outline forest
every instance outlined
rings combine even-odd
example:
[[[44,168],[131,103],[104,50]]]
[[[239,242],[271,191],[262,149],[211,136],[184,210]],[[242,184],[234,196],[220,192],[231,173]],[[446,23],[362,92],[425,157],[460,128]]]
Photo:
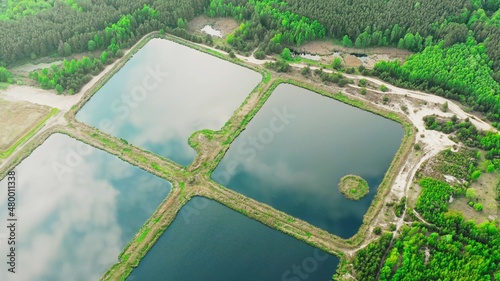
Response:
[[[50,0],[46,1],[36,0],[8,0],[0,2],[0,20],[14,20],[28,15],[32,15],[36,14],[41,11],[52,8],[57,0]],[[60,3],[64,3],[68,5],[73,8],[78,9],[78,5],[76,4],[74,0],[67,0],[63,1],[61,0]]]
[[[396,44],[408,33],[416,34],[417,32],[424,38],[429,35],[433,35],[433,23],[442,21],[448,17],[453,16],[459,16],[470,4],[468,0],[446,0],[442,1],[438,0],[417,1],[411,0],[374,0],[370,1],[354,0],[349,1],[335,0],[316,0],[312,1],[290,0],[285,0],[291,6],[291,11],[317,20],[327,28],[327,32],[331,37],[340,38],[346,35],[353,41],[361,34],[366,31],[371,34],[375,32],[380,32],[386,36],[388,44]]]
[[[359,252],[354,261],[354,266],[358,280],[389,280],[393,281],[406,280],[468,280],[473,281],[500,280],[500,232],[494,222],[485,222],[478,225],[471,221],[466,221],[459,212],[447,210],[450,196],[463,196],[463,190],[457,189],[444,182],[431,178],[422,178],[418,183],[422,189],[414,209],[424,217],[425,222],[416,221],[402,227],[401,233],[392,243],[392,247],[388,248],[385,235]]]
[[[66,91],[70,94],[77,93],[91,78],[90,74],[96,75],[101,72],[105,65],[113,61],[113,58],[120,57],[122,53],[121,48],[129,45],[132,40],[136,38],[133,31],[139,25],[156,18],[158,12],[144,4],[144,7],[135,11],[131,14],[122,16],[117,22],[105,28],[103,35],[95,34],[93,38],[88,41],[87,46],[88,51],[93,51],[97,49],[106,49],[102,53],[99,58],[90,58],[85,56],[79,60],[74,59],[70,61],[64,60],[62,66],[55,66],[30,73],[30,77],[38,82],[43,89],[55,89],[59,93]],[[64,43],[58,49],[59,55],[67,55],[71,54],[71,47],[68,43]]]
[[[119,48],[125,48],[138,41],[143,34],[169,27],[173,28],[177,27],[179,17],[188,20],[202,13],[205,7],[209,5],[209,0],[168,0],[164,1],[140,0],[135,1],[117,0],[96,1],[82,0],[76,0],[77,9],[59,1],[55,1],[53,7],[39,12],[33,15],[28,15],[15,20],[0,21],[0,66],[11,66],[42,57],[64,55],[89,51],[94,45],[88,43],[96,37],[101,38],[107,38],[106,28],[110,27],[110,23],[117,23],[125,15],[131,14],[135,11],[143,8],[145,4],[158,12],[156,17],[142,21],[131,20],[130,26],[131,30],[127,32],[131,40],[118,40],[117,44],[122,43]],[[97,41],[97,49],[108,47],[109,42]]]
[[[249,52],[258,47],[267,54],[277,53],[281,53],[284,46],[299,46],[303,43],[311,40],[324,38],[326,34],[326,30],[318,21],[290,12],[286,3],[279,0],[267,0],[261,1],[249,0],[247,3],[240,1],[211,0],[207,15],[211,17],[224,17],[231,16],[241,23],[240,27],[232,34],[228,36],[227,42],[236,49],[245,52]]]
[[[405,227],[401,235],[394,243],[394,247],[389,253],[380,271],[380,280],[492,280],[494,276],[498,280],[499,275],[500,249],[500,233],[495,223],[487,222],[477,225],[473,222],[465,221],[460,213],[453,211],[448,211],[447,206],[449,197],[453,194],[457,195],[458,191],[446,183],[430,178],[424,178],[419,181],[422,190],[416,205],[416,209],[430,225],[423,223],[415,223],[411,226]]]

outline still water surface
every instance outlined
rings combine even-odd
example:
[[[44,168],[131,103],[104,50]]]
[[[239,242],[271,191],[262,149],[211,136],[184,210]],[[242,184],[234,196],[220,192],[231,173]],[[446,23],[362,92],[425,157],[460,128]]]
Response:
[[[212,175],[212,179],[234,190],[271,206],[344,238],[350,237],[356,233],[381,181],[401,143],[404,133],[402,126],[398,123],[292,85],[283,84],[278,86],[269,99],[231,146],[223,159]],[[356,174],[367,180],[371,192],[359,201],[352,201],[345,198],[339,191],[338,185],[340,178],[347,174]]]
[[[254,71],[170,41],[161,39],[152,39],[119,70],[92,98],[77,115],[77,119],[142,148],[171,159],[184,166],[189,165],[197,154],[188,144],[188,138],[194,132],[201,129],[219,130],[242,103],[261,79],[261,75]]]
[[[266,226],[226,207],[214,201],[199,197],[195,197],[183,207],[173,222],[127,279],[129,281],[147,280],[178,281],[206,280],[229,281],[280,281],[308,280],[321,281],[330,281],[336,269],[338,262],[338,258],[317,249],[305,243]]]
[[[171,187],[170,183],[122,161],[118,158],[73,139],[65,135],[57,134],[50,137],[15,169],[17,182],[16,193],[16,209],[17,225],[16,246],[17,269],[14,280],[6,269],[7,242],[0,237],[0,280],[36,281],[79,280],[97,280],[113,264],[117,261],[118,255],[167,195]],[[7,215],[7,179],[0,181],[0,218],[5,224]],[[6,234],[3,225],[0,234]]]

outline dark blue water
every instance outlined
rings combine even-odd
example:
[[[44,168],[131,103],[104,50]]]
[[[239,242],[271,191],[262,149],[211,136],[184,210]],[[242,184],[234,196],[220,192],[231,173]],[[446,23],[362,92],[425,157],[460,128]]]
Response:
[[[335,272],[338,262],[338,258],[317,249],[305,243],[264,225],[232,210],[216,202],[200,197],[196,197],[186,204],[169,227],[127,279],[129,281],[143,280],[154,281],[190,281],[194,280],[227,281],[275,281],[279,280],[288,281],[304,280],[319,281],[329,281]]]
[[[287,213],[344,238],[354,235],[358,230],[380,183],[401,143],[404,133],[402,126],[398,123],[295,86],[286,84],[279,86],[237,139],[233,143],[212,175],[212,179],[229,188]],[[362,177],[369,183],[370,193],[359,201],[353,201],[345,198],[339,191],[338,185],[340,178],[347,174],[354,174]]]
[[[153,39],[134,55],[91,99],[77,114],[77,119],[114,136],[122,138],[135,145],[170,159],[182,165],[188,166],[197,154],[188,144],[188,138],[194,132],[201,129],[219,130],[242,103],[261,79],[261,75],[251,70],[167,40]]]
[[[126,245],[169,193],[171,187],[170,183],[129,164],[111,155],[63,135],[57,134],[50,137],[15,169],[17,176],[16,208],[17,224],[17,272],[14,278],[6,269],[7,242],[0,237],[0,280],[35,280],[39,281],[76,280],[98,280],[113,263],[117,262],[119,254]],[[0,219],[5,222],[7,214],[7,178],[0,182]],[[5,234],[4,227],[0,230],[0,234]]]

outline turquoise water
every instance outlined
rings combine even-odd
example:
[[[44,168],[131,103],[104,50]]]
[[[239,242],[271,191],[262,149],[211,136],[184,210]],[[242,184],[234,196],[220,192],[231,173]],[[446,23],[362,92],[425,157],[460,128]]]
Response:
[[[131,281],[142,280],[183,281],[202,280],[235,281],[276,280],[291,281],[302,280],[329,281],[335,272],[338,262],[338,258],[317,249],[305,243],[266,226],[228,208],[216,202],[200,197],[195,197],[182,208],[175,219],[137,267],[133,271],[127,280]]]
[[[287,213],[344,238],[354,235],[358,230],[380,183],[401,143],[404,133],[402,126],[398,123],[295,86],[284,84],[277,87],[263,107],[250,122],[247,127],[233,143],[212,175],[212,179],[229,188]],[[362,176],[369,183],[370,193],[358,202],[346,199],[339,191],[338,185],[340,178],[348,173]]]
[[[135,145],[170,159],[184,166],[190,165],[197,152],[188,145],[188,138],[194,132],[201,129],[219,130],[242,103],[261,79],[261,75],[254,71],[173,42],[161,39],[152,39],[127,62],[91,99],[77,114],[77,119],[117,137],[122,138]]]
[[[0,241],[0,280],[32,280],[42,281],[73,280],[98,280],[112,264],[116,263],[119,254],[126,245],[169,193],[171,187],[170,183],[122,161],[118,158],[73,139],[65,135],[57,134],[50,137],[15,169],[17,181],[16,200],[17,231],[16,240],[17,271],[14,278],[6,271],[6,265],[7,241]],[[5,223],[7,214],[7,179],[0,181],[0,217]]]

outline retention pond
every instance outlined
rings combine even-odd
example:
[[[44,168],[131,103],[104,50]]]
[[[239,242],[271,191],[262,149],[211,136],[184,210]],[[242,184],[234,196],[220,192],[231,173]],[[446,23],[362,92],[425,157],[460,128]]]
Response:
[[[402,126],[396,122],[293,85],[281,84],[276,89],[265,104],[233,143],[212,176],[215,181],[236,191],[310,223],[327,231],[345,238],[351,237],[357,232],[377,190],[401,143],[404,133]],[[369,194],[359,201],[353,201],[346,198],[340,193],[338,185],[341,177],[348,174],[358,175],[369,183]]]
[[[242,103],[262,78],[260,74],[254,71],[176,43],[162,39],[152,39],[127,62],[91,99],[77,114],[77,119],[114,136],[124,139],[133,144],[186,166],[190,164],[196,155],[196,151],[188,145],[188,138],[194,132],[201,129],[219,130]]]
[[[164,280],[181,281],[204,280],[234,281],[277,280],[304,280],[327,281],[331,280],[338,263],[338,258],[244,216],[216,202],[200,197],[195,197],[183,207],[173,222],[127,279],[128,281],[145,280]]]

